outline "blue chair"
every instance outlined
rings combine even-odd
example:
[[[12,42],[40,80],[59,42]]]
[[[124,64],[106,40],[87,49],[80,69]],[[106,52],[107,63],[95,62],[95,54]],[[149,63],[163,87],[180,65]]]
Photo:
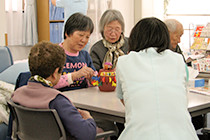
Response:
[[[0,46],[0,65],[1,63],[0,68],[0,73],[9,67],[9,66],[13,65],[13,60],[11,52],[9,48],[5,46]]]
[[[18,76],[21,72],[29,72],[29,70],[28,61],[25,61],[17,63],[13,63],[13,58],[11,52],[9,48],[5,46],[4,47],[0,46],[0,80],[11,84],[16,84],[16,80]]]

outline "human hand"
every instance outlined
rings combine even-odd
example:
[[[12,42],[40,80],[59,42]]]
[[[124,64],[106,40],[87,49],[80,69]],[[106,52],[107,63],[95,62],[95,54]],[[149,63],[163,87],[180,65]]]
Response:
[[[78,109],[79,113],[81,114],[82,118],[86,120],[87,119],[92,118],[92,117],[89,112],[84,110]]]
[[[75,80],[84,76],[85,78],[90,79],[94,74],[94,70],[92,68],[85,66],[83,67],[79,70],[75,72],[72,73],[72,79]]]

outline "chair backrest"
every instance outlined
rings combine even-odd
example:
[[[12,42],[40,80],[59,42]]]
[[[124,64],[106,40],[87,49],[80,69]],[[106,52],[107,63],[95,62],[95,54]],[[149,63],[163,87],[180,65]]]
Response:
[[[9,48],[5,46],[3,48],[1,45],[0,50],[0,73],[10,66],[13,65],[13,60],[12,55]]]
[[[22,140],[66,140],[66,135],[65,130],[59,116],[58,115],[55,109],[35,109],[24,107],[13,102],[14,101],[8,100],[7,102],[10,109],[13,120],[13,131],[14,138],[17,137]]]

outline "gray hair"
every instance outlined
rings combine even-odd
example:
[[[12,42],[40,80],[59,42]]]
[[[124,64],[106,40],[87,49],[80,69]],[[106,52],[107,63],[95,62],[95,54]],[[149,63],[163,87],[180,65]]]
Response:
[[[169,31],[169,32],[173,32],[171,33],[176,32],[177,28],[177,25],[180,25],[178,24],[182,25],[180,22],[175,19],[166,19],[164,22],[166,25]]]
[[[110,22],[115,21],[117,20],[120,24],[122,28],[122,34],[124,31],[125,26],[124,21],[124,19],[121,13],[120,12],[120,11],[112,9],[108,9],[110,10],[106,10],[103,14],[100,20],[99,26],[99,30],[103,38],[104,36],[103,34],[105,25],[109,24]]]

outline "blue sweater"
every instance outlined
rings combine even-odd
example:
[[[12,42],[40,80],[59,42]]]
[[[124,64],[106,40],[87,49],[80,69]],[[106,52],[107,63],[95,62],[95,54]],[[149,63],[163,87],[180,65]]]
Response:
[[[68,132],[78,140],[94,140],[96,135],[96,125],[94,120],[92,119],[90,119],[84,120],[81,116],[77,110],[68,99],[64,96],[60,94],[58,94],[56,98],[50,102],[49,106],[51,109],[55,109],[60,117],[63,124],[65,128],[66,132]]]
[[[62,75],[70,73],[76,71],[80,70],[83,66],[86,66],[92,68],[95,72],[96,70],[94,66],[91,58],[87,51],[81,50],[78,55],[79,56],[71,56],[67,54],[66,55],[66,62],[63,69]],[[85,77],[82,77],[76,80],[74,80],[74,83],[69,86],[63,88],[57,89],[61,91],[66,91],[75,89],[86,88],[88,87],[88,85],[87,81]]]

